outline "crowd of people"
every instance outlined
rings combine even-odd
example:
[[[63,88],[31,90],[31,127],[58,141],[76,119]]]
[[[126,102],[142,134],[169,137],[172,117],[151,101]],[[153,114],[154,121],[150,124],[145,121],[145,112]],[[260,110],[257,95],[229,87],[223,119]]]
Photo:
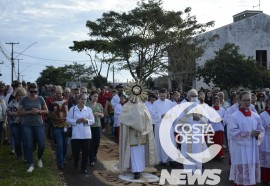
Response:
[[[81,159],[80,171],[86,174],[88,166],[95,167],[101,136],[103,132],[116,139],[120,147],[123,142],[123,124],[123,110],[128,106],[132,107],[123,85],[111,86],[105,86],[89,89],[82,87],[72,89],[54,85],[45,85],[39,88],[35,83],[24,84],[14,80],[11,86],[0,85],[0,134],[1,144],[10,143],[10,154],[16,154],[17,159],[24,159],[28,164],[27,172],[32,172],[34,168],[34,149],[37,149],[37,167],[43,168],[42,156],[46,145],[46,138],[51,139],[56,143],[56,149],[57,165],[60,170],[64,169],[68,145],[71,144],[74,169],[78,169],[79,159]],[[185,114],[180,115],[175,123],[187,123],[191,125],[199,123],[211,125],[214,131],[213,138],[214,144],[218,144],[222,147],[215,158],[220,160],[224,159],[224,148],[229,148],[230,168],[230,180],[234,181],[235,185],[254,185],[258,182],[270,183],[270,89],[266,88],[262,91],[248,91],[241,89],[227,93],[214,86],[214,89],[198,90],[192,89],[186,92],[179,91],[169,92],[164,88],[157,91],[148,91],[148,98],[142,101],[150,116],[152,124],[151,129],[154,135],[154,142],[158,163],[171,167],[175,163],[168,155],[161,145],[159,128],[163,118],[170,109],[181,103],[190,102],[195,104],[185,110]],[[184,142],[178,144],[179,139],[171,141],[185,157],[194,163],[193,165],[183,165],[185,169],[194,173],[198,170],[202,171],[202,163],[188,157],[188,153],[200,153],[209,146],[204,139],[197,144]],[[198,105],[203,105],[203,108],[211,107],[219,114],[222,120],[218,122],[212,122],[200,114],[187,115],[188,111]],[[135,171],[134,178],[138,179],[143,167]],[[176,133],[172,130],[170,139],[175,139]],[[145,153],[145,150],[139,149],[139,153]],[[136,158],[131,157],[132,161],[136,162]],[[202,133],[202,130],[197,130],[196,133]],[[68,135],[70,128],[72,133]]]

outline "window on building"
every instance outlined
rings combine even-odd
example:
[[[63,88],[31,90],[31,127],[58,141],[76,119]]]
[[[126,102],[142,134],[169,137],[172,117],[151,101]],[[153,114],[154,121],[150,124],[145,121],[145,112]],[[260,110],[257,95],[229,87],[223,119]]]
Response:
[[[256,61],[264,67],[267,68],[267,50],[256,50]]]

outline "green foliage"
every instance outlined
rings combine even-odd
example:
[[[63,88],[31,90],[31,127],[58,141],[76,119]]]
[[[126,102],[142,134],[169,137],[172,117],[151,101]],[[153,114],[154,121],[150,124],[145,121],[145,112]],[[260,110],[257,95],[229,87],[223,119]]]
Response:
[[[100,88],[102,86],[107,85],[108,81],[107,83],[107,78],[104,77],[100,75],[99,76],[95,76],[92,81],[95,86],[95,87]]]
[[[212,81],[216,85],[222,89],[229,90],[232,88],[241,86],[253,89],[264,87],[268,86],[270,82],[270,76],[269,72],[260,65],[255,62],[251,57],[246,58],[245,56],[239,53],[239,47],[234,44],[227,43],[225,46],[218,51],[215,52],[216,56],[214,58],[207,61],[204,66],[198,68],[197,72],[197,76],[200,80],[202,77],[204,82],[209,85]]]
[[[47,84],[52,84],[64,86],[66,82],[70,80],[70,76],[68,76],[67,72],[66,74],[67,70],[65,67],[60,67],[46,66],[46,70],[45,68],[40,74],[40,78],[39,76],[37,80],[36,81],[39,86],[41,86]]]
[[[112,11],[103,13],[102,17],[94,21],[87,20],[86,26],[89,28],[89,33],[90,39],[83,41],[74,41],[74,45],[70,47],[71,50],[79,52],[86,51],[94,51],[103,54],[111,54],[113,60],[106,59],[108,61],[119,62],[119,70],[124,69],[129,70],[134,79],[138,78],[144,80],[152,74],[160,74],[167,71],[167,67],[168,47],[172,45],[189,39],[196,35],[204,32],[207,27],[213,26],[214,22],[209,22],[205,24],[199,24],[197,21],[195,16],[190,16],[191,8],[187,8],[183,11],[167,11],[162,8],[163,3],[159,0],[149,0],[148,2],[144,1],[138,3],[137,7],[127,13],[120,13]]]
[[[211,36],[210,38],[206,39],[202,37],[195,37],[190,40],[190,38],[182,39],[182,41],[173,45],[171,45],[168,52],[169,58],[169,65],[168,67],[170,79],[172,80],[172,88],[175,89],[180,89],[186,91],[190,90],[192,86],[193,81],[196,76],[196,59],[200,57],[201,57],[204,52],[204,48],[211,42],[215,40],[215,39],[219,37],[216,33],[215,35]]]
[[[65,65],[64,67],[60,67],[46,66],[46,70],[45,68],[40,74],[40,76],[36,81],[39,86],[41,86],[47,84],[53,84],[58,85],[65,86],[68,81],[84,82],[88,83],[91,79],[93,73],[91,67],[87,67],[85,66],[87,65],[83,64],[74,63],[73,65]]]
[[[147,79],[145,83],[148,89],[153,89],[155,85],[154,81],[152,77],[151,77],[147,78]]]
[[[0,178],[0,186],[8,186],[12,185],[21,186],[52,186],[50,185],[58,186],[65,185],[61,182],[54,157],[54,153],[48,145],[48,144],[44,152],[43,159],[44,167],[41,169],[36,167],[32,173],[27,173],[26,171],[28,167],[27,163],[23,162],[23,160],[16,160],[15,155],[11,156],[10,154],[10,150],[9,146],[1,146],[0,151],[0,173],[1,171]],[[34,160],[36,164],[37,160]]]
[[[88,68],[85,64],[81,64],[75,63],[72,65],[65,65],[65,67],[67,70],[66,72],[69,77],[70,77],[72,81],[77,81],[86,82],[90,80],[92,76],[93,72],[91,67],[89,66]]]

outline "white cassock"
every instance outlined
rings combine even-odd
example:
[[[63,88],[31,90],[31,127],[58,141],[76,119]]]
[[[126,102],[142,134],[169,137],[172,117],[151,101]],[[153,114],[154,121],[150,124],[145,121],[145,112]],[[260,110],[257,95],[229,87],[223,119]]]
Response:
[[[155,141],[157,153],[159,161],[159,162],[166,163],[170,161],[172,161],[171,160],[161,146],[159,134],[159,130],[162,119],[162,115],[167,113],[173,106],[172,102],[170,100],[166,99],[163,101],[162,101],[159,99],[154,102],[154,109],[156,117],[155,126]],[[176,147],[176,143],[174,139],[174,129],[172,125],[171,132],[171,139],[172,141],[175,145]]]
[[[145,105],[149,112],[150,113],[153,124],[154,125],[156,124],[154,123],[158,120],[158,116],[156,112],[155,111],[154,103],[152,104],[151,102],[147,101],[145,104]]]
[[[260,159],[261,167],[270,168],[270,115],[265,111],[260,114],[260,115],[262,122],[262,124],[265,130],[265,135],[263,141],[260,146]]]
[[[131,157],[131,170],[133,173],[136,172],[143,172],[145,169],[145,145],[140,145],[136,146],[130,147],[131,153],[130,151]]]
[[[218,131],[224,131],[224,125],[221,121],[217,123],[210,122],[215,132]],[[224,120],[225,110],[224,108],[220,107],[218,111],[217,109],[216,111],[220,116],[222,120]]]
[[[263,139],[264,131],[261,120],[258,114],[252,112],[251,116],[246,117],[241,111],[237,110],[231,116],[230,123],[228,126],[228,139],[230,139],[230,149],[234,149],[230,151],[231,159],[231,164],[229,180],[233,180],[235,184],[240,185],[254,185],[258,182],[260,182],[260,170],[259,149],[259,145]],[[251,136],[251,132],[254,130],[259,130],[261,133],[257,140],[256,138]]]
[[[235,104],[228,108],[225,112],[223,122],[224,120],[224,125],[227,125],[227,130],[228,130],[230,123],[231,115],[235,113],[235,112],[239,110],[239,105],[240,104],[236,103]],[[251,111],[257,113],[257,112],[254,106],[251,103],[250,107]],[[228,143],[229,153],[230,151],[230,140],[228,136],[228,132],[227,133]]]

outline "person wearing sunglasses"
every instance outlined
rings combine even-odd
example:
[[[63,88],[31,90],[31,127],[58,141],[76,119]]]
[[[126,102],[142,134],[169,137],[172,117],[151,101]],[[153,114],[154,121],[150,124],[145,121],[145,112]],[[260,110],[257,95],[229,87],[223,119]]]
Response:
[[[257,93],[257,97],[258,99],[256,105],[257,103],[258,108],[258,112],[259,114],[265,111],[266,105],[265,101],[265,97],[263,93],[262,92],[258,92],[260,93]]]
[[[45,149],[45,129],[42,117],[43,114],[48,114],[48,110],[47,106],[43,97],[39,96],[38,97],[37,85],[34,83],[30,83],[28,86],[28,95],[22,98],[22,99],[19,104],[18,111],[18,115],[22,116],[22,130],[23,146],[26,153],[28,166],[29,166],[27,172],[31,172],[34,170],[33,149],[33,140],[34,138],[37,143],[38,147],[38,151],[37,156],[38,160],[37,164],[39,168],[43,167],[42,159],[43,153]]]
[[[251,110],[251,95],[249,91],[244,91],[239,94],[239,105],[238,110],[231,115],[228,127],[228,138],[230,142],[230,150],[231,162],[230,175],[229,180],[234,181],[234,186],[245,185],[255,185],[261,181],[260,174],[259,146],[263,139],[264,134],[264,130],[260,116],[256,113]]]

